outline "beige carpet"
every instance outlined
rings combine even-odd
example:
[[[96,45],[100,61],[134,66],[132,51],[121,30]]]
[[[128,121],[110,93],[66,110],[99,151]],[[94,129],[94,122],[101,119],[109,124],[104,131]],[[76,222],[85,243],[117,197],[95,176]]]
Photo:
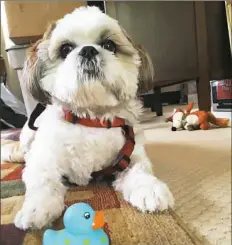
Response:
[[[231,128],[221,129],[213,129],[206,131],[182,131],[172,132],[169,124],[164,123],[164,117],[157,118],[154,114],[146,112],[144,116],[140,128],[144,130],[144,137],[139,139],[146,142],[146,150],[154,165],[154,169],[157,176],[168,183],[174,195],[176,202],[173,215],[182,225],[195,239],[200,244],[223,245],[227,245],[231,244]],[[171,114],[173,108],[169,107],[165,107],[165,117]]]

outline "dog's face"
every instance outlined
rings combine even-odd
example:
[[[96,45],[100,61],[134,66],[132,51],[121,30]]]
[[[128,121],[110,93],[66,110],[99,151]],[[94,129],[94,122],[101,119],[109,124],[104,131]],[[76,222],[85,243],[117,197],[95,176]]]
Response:
[[[59,102],[76,108],[85,109],[92,109],[102,107],[113,107],[135,98],[139,87],[145,92],[151,88],[153,73],[153,67],[147,54],[142,48],[135,46],[131,40],[115,20],[103,13],[97,7],[82,7],[67,15],[62,19],[53,24],[43,37],[30,51],[28,60],[25,68],[28,75],[28,82],[29,88],[33,96],[41,102],[48,103],[51,98]]]

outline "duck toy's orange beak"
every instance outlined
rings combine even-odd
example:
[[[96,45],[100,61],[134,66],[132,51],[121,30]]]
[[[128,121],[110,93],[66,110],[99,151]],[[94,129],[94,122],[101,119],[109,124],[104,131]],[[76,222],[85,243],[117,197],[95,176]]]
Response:
[[[100,229],[104,227],[104,212],[102,211],[96,211],[93,224],[93,229],[95,230]]]

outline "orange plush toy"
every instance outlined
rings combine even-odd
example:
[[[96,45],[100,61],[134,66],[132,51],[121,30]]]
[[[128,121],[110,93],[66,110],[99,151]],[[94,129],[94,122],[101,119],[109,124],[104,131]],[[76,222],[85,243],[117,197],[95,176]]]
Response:
[[[216,118],[211,112],[201,111],[197,110],[199,111],[192,112],[187,115],[185,119],[185,124],[184,128],[191,131],[192,130],[198,129],[207,130],[210,128],[210,124],[212,124],[222,128],[228,127],[230,124],[230,120],[226,118]]]
[[[212,124],[222,128],[230,126],[230,120],[226,118],[216,118],[211,112],[201,111],[197,111],[191,112],[192,109],[194,104],[190,103],[187,107],[185,111],[179,108],[174,110],[174,112],[172,116],[168,117],[165,121],[168,122],[172,122],[172,131],[175,131],[179,129],[185,129],[190,131],[200,129],[204,130],[208,130],[210,128],[210,124]]]

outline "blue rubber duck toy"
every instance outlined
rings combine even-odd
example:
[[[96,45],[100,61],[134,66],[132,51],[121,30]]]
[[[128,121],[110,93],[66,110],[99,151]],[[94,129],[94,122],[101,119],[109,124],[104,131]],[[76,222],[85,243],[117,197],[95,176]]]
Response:
[[[104,223],[104,215],[103,211],[94,211],[91,206],[86,203],[77,203],[70,206],[66,211],[64,215],[63,221],[65,229],[57,231],[49,229],[45,231],[43,238],[43,245],[110,245],[110,240],[106,233],[105,233],[103,229]]]

